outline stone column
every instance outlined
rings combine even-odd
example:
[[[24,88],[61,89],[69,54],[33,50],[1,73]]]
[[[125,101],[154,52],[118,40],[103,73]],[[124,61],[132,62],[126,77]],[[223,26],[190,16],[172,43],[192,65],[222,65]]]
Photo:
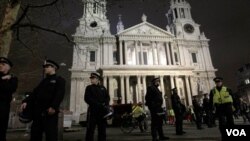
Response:
[[[167,45],[167,55],[168,61],[168,65],[172,65],[172,63],[170,53],[170,47],[168,42]]]
[[[136,58],[136,65],[139,65],[139,59],[138,50],[137,41],[135,41],[135,50],[136,54],[135,52]]]
[[[103,76],[103,85],[106,89],[107,87],[107,76]]]
[[[176,19],[175,11],[173,9],[172,11],[174,19]]]
[[[124,76],[120,76],[121,92],[121,95],[122,99],[121,100],[121,104],[125,104],[125,95],[126,93],[124,87]]]
[[[168,65],[168,61],[167,48],[167,42],[164,42],[165,52],[166,61],[166,65]]]
[[[143,52],[142,46],[142,42],[140,42],[140,48],[141,60],[142,65],[144,65]]]
[[[120,59],[119,62],[120,60],[120,65],[123,65],[123,54],[122,41],[119,41],[119,55]]]
[[[158,61],[158,65],[160,65],[161,64],[160,55],[158,44],[158,42],[156,42],[157,55]]]
[[[174,49],[172,41],[170,44],[172,57],[172,61],[173,65],[176,65],[174,55],[174,50],[172,49]]]
[[[171,88],[172,90],[175,86],[173,76],[170,76]]]
[[[111,76],[108,77],[109,81],[109,88],[110,102],[111,106],[113,103],[114,98],[114,94],[113,83],[112,84],[113,80],[113,77]]]
[[[183,46],[181,45],[179,45],[179,61],[181,65],[186,65],[185,61],[185,57],[183,49]]]
[[[180,96],[179,86],[178,81],[178,76],[174,76],[176,84],[177,92],[179,95]]]
[[[165,94],[165,91],[163,77],[165,76],[160,76],[160,84],[162,95],[163,100],[163,104],[164,108],[166,105],[165,96],[164,98]]]
[[[142,102],[141,89],[141,76],[137,76],[137,85],[138,87],[136,99],[137,99],[137,103],[140,102]]]
[[[77,87],[76,100],[76,104],[75,102],[76,106],[76,112],[79,113],[80,113],[80,100],[79,102],[80,98],[80,92],[79,94],[81,87],[80,83],[81,79],[82,78],[77,78],[77,85],[76,89]]]
[[[153,61],[153,65],[156,65],[156,57],[154,51],[154,42],[151,42],[152,53]]]
[[[188,105],[192,105],[192,97],[190,89],[189,78],[188,76],[185,76],[186,90],[187,88],[186,92],[187,91]]]
[[[72,111],[74,115],[72,116],[74,116],[74,120],[76,120],[76,116],[78,116],[74,114],[76,114],[76,104],[75,106],[76,102],[77,86],[77,83],[76,78],[71,78],[71,88],[70,103],[70,111]]]
[[[127,76],[125,77],[126,85],[126,99],[127,101],[125,102],[129,103],[132,102],[132,98],[130,93],[129,84],[129,76]]]
[[[146,76],[143,76],[142,78],[143,84],[143,89],[142,98],[143,98],[142,100],[145,104],[145,96],[147,88],[146,87]]]
[[[197,94],[197,92],[198,91],[194,90],[195,89],[194,86],[194,76],[190,76],[190,80],[191,88],[191,95],[193,96]]]
[[[128,55],[127,51],[128,53],[127,44],[125,40],[124,42],[124,46],[125,50],[124,48],[125,59],[125,63],[127,66],[128,62]]]

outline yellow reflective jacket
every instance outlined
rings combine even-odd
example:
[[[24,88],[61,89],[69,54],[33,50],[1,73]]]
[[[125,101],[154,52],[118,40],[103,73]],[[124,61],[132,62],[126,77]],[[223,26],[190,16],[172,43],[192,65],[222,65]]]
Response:
[[[227,87],[223,86],[222,87],[220,91],[217,90],[217,88],[214,88],[213,93],[214,93],[213,96],[213,104],[220,104],[229,103],[233,103],[233,100],[231,94],[230,96],[228,89],[227,91]]]
[[[136,118],[144,114],[145,113],[142,107],[137,105],[136,105],[132,107],[132,116]]]

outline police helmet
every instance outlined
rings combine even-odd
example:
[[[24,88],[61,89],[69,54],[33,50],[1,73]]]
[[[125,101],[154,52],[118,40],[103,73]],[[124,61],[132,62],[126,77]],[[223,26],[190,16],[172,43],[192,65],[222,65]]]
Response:
[[[18,114],[19,118],[19,121],[22,123],[28,123],[32,121],[32,113],[30,107],[27,105],[25,109],[21,110],[23,111]]]

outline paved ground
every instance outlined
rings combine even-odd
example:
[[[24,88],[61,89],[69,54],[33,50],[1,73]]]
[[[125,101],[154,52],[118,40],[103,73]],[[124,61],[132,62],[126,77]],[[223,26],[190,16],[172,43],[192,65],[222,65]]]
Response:
[[[170,141],[218,141],[220,140],[220,136],[219,132],[218,127],[210,128],[208,128],[204,125],[203,124],[204,129],[202,130],[197,130],[195,126],[195,124],[185,122],[184,126],[184,130],[187,132],[185,135],[179,136],[175,135],[175,129],[174,125],[165,125],[164,128],[164,134],[169,137],[170,137]],[[149,131],[142,133],[137,129],[133,130],[130,134],[125,134],[117,127],[108,127],[107,130],[107,140],[110,141],[149,141],[151,140],[151,136]],[[84,127],[80,127],[76,128],[73,128],[71,132],[64,132],[63,137],[64,141],[84,141],[85,134],[86,128]],[[28,141],[29,137],[30,136],[24,136],[25,132],[24,130],[9,130],[8,134],[7,135],[7,141]],[[236,124],[243,124],[243,120],[236,120]]]

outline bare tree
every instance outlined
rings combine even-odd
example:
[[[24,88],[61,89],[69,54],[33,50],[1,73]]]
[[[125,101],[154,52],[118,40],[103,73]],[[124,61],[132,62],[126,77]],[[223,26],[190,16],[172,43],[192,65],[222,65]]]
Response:
[[[46,1],[42,4],[38,4],[36,5],[28,3],[22,4],[21,5],[21,0],[5,0],[2,2],[3,6],[2,8],[1,6],[1,11],[3,11],[3,13],[0,18],[1,23],[0,24],[0,56],[8,56],[11,44],[13,37],[13,31],[15,32],[16,38],[17,40],[27,48],[29,47],[19,38],[19,33],[20,29],[25,28],[29,28],[33,30],[35,29],[53,33],[64,37],[68,40],[66,41],[72,42],[70,38],[65,33],[55,30],[56,29],[40,26],[42,25],[35,24],[31,21],[27,13],[32,9],[40,9],[52,6],[54,6],[61,0],[54,0]],[[32,51],[30,48],[28,49]],[[20,15],[19,17],[17,16]]]
[[[11,42],[13,37],[12,36],[13,30],[11,30],[11,27],[15,22],[17,18],[18,12],[20,8],[21,1],[19,0],[3,0],[0,4],[1,5],[0,12],[2,13],[0,16],[0,56],[4,56],[7,57],[9,52]]]

